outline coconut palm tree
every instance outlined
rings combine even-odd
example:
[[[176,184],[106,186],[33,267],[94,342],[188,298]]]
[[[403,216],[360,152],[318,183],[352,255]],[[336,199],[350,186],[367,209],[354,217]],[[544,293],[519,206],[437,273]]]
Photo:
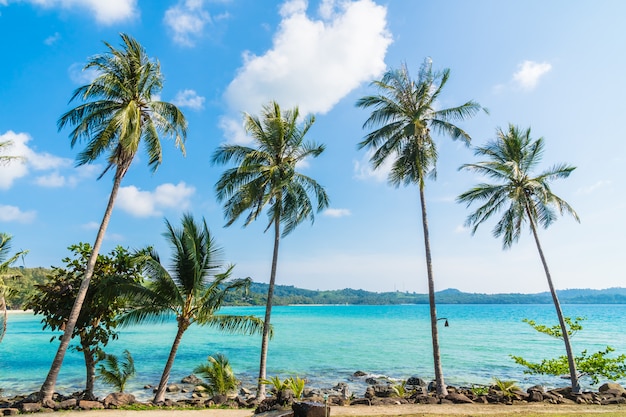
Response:
[[[289,234],[304,220],[314,221],[313,206],[310,195],[314,195],[317,202],[316,208],[318,212],[328,206],[328,198],[324,189],[313,179],[296,171],[297,164],[309,157],[317,157],[325,150],[324,146],[311,142],[305,142],[304,137],[314,122],[314,116],[305,117],[302,124],[298,125],[299,113],[298,107],[282,112],[276,101],[264,106],[260,117],[244,114],[244,125],[247,133],[251,135],[255,146],[225,145],[219,147],[213,155],[212,162],[218,164],[234,163],[238,166],[226,170],[215,185],[218,201],[225,201],[224,209],[227,222],[226,226],[232,225],[244,211],[248,213],[244,225],[250,225],[267,207],[268,221],[266,231],[272,226],[274,231],[274,243],[262,341],[257,397],[261,401],[265,396],[265,385],[260,382],[266,378],[266,364],[270,327],[270,320],[277,267],[280,238]]]
[[[12,236],[5,233],[0,233],[0,342],[1,342],[6,332],[7,314],[6,302],[5,297],[10,295],[12,292],[10,288],[5,284],[4,279],[7,275],[9,267],[21,256],[25,255],[29,251],[21,251],[9,257],[9,252],[11,249],[11,244]]]
[[[567,178],[576,167],[564,164],[558,164],[537,175],[533,174],[533,169],[540,163],[544,147],[544,138],[530,139],[531,128],[524,130],[509,124],[508,131],[497,128],[497,138],[483,147],[477,147],[474,154],[486,157],[487,161],[463,165],[460,169],[466,169],[496,180],[495,184],[481,183],[458,197],[457,201],[470,205],[475,202],[482,204],[475,212],[468,216],[466,224],[472,227],[472,235],[476,232],[478,226],[503,210],[503,215],[492,230],[495,237],[503,236],[503,249],[510,248],[519,238],[523,227],[528,224],[533,235],[546,276],[557,314],[566,349],[573,393],[581,392],[566,323],[537,232],[538,225],[546,228],[557,219],[555,208],[560,214],[569,213],[577,222],[580,219],[570,205],[552,192],[550,182],[555,179]]]
[[[388,161],[392,161],[392,167],[387,180],[394,186],[417,184],[419,191],[428,282],[435,378],[438,395],[448,395],[444,380],[439,349],[434,283],[425,197],[425,180],[428,175],[434,178],[436,173],[437,151],[431,132],[451,136],[453,140],[460,139],[468,145],[471,139],[466,132],[453,123],[473,116],[483,109],[477,102],[469,101],[457,107],[437,109],[437,101],[451,74],[448,68],[440,72],[433,72],[431,59],[427,58],[421,66],[417,80],[412,79],[406,66],[386,72],[380,81],[375,81],[371,84],[378,89],[379,94],[362,97],[356,102],[357,107],[374,109],[362,128],[374,128],[358,145],[360,149],[365,148],[373,152],[370,161],[375,170]]]
[[[91,83],[77,88],[69,101],[80,100],[84,102],[61,116],[58,122],[59,131],[66,126],[75,126],[70,135],[72,148],[79,142],[86,142],[86,148],[77,155],[77,166],[95,162],[100,156],[107,155],[107,164],[99,179],[113,167],[114,171],[113,185],[80,289],[49,373],[40,392],[43,401],[51,401],[58,375],[87,291],[101,245],[106,231],[121,182],[128,170],[142,142],[148,154],[148,166],[155,172],[162,160],[160,136],[174,137],[176,146],[184,152],[187,123],[181,111],[171,103],[153,100],[162,89],[163,79],[159,62],[148,57],[143,47],[132,37],[122,33],[123,46],[120,50],[105,42],[108,52],[90,58],[84,69],[94,69],[97,75]]]
[[[253,316],[217,314],[228,294],[249,285],[250,279],[240,279],[229,281],[233,266],[224,267],[221,259],[222,251],[216,244],[204,220],[199,226],[190,214],[185,214],[182,219],[182,228],[175,228],[166,220],[166,231],[164,235],[172,249],[171,266],[167,268],[161,264],[158,254],[153,249],[147,249],[137,257],[149,282],[144,286],[127,286],[122,290],[136,300],[137,304],[127,313],[120,318],[121,325],[125,326],[147,321],[162,322],[174,315],[177,321],[177,332],[173,343],[153,401],[158,404],[164,401],[166,387],[179,345],[185,332],[192,324],[207,325],[232,333],[260,334],[263,327],[263,320]]]

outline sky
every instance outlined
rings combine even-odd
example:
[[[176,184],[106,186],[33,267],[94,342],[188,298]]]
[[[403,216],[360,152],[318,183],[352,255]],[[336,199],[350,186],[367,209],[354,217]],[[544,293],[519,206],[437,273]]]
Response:
[[[395,188],[387,183],[385,170],[372,171],[367,153],[356,146],[369,131],[362,129],[369,110],[355,107],[357,99],[377,92],[369,83],[405,63],[415,78],[423,60],[431,58],[434,70],[449,68],[452,74],[437,104],[443,109],[474,100],[490,110],[458,124],[470,134],[473,146],[482,146],[510,123],[532,130],[532,138],[544,137],[546,147],[540,171],[562,161],[577,167],[570,177],[553,182],[553,191],[572,205],[582,221],[563,216],[539,235],[557,289],[626,287],[624,255],[626,199],[624,181],[626,142],[621,124],[626,114],[626,31],[623,24],[626,2],[569,0],[509,2],[490,0],[318,0],[259,1],[255,0],[0,0],[0,141],[14,142],[4,155],[20,155],[26,159],[0,167],[0,231],[13,235],[13,250],[30,250],[16,265],[31,267],[61,266],[71,244],[94,241],[112,185],[111,172],[97,181],[106,161],[76,168],[75,159],[83,144],[70,147],[69,129],[57,130],[57,119],[79,102],[69,102],[74,89],[91,81],[93,73],[81,71],[90,56],[106,52],[105,41],[119,48],[123,32],[139,40],[149,56],[159,60],[165,79],[160,98],[180,106],[189,123],[185,157],[168,138],[163,138],[163,163],[155,173],[149,172],[147,154],[139,152],[122,184],[102,250],[108,252],[119,245],[132,250],[153,244],[164,260],[172,254],[163,236],[165,218],[176,226],[185,212],[205,218],[228,263],[236,264],[233,275],[268,283],[273,239],[265,216],[246,228],[240,220],[228,228],[214,186],[225,167],[210,164],[212,154],[221,143],[251,143],[242,128],[243,113],[259,114],[263,105],[274,99],[284,110],[294,106],[317,119],[306,137],[327,147],[323,154],[298,168],[326,188],[331,206],[281,240],[277,284],[320,290],[350,288],[378,291],[428,292],[418,189],[414,186]],[[426,196],[436,290],[451,288],[478,293],[537,293],[549,289],[531,234],[525,230],[517,244],[505,251],[491,232],[496,220],[483,224],[473,236],[464,223],[471,210],[455,201],[457,196],[483,179],[458,167],[477,160],[471,148],[448,137],[435,137],[439,153],[436,179],[426,182]]]

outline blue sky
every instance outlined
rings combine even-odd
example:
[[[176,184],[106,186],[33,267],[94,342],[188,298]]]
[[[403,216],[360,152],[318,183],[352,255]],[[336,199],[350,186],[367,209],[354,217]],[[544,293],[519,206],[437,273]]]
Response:
[[[298,104],[302,112],[315,114],[316,121],[307,137],[326,145],[326,151],[301,169],[325,187],[332,201],[329,209],[317,215],[314,225],[303,224],[282,242],[277,283],[313,289],[361,288],[376,291],[427,291],[417,188],[390,188],[383,172],[371,172],[366,153],[357,149],[368,113],[354,106],[356,99],[373,92],[368,83],[405,62],[415,76],[425,57],[432,57],[434,69],[451,68],[451,77],[440,99],[440,106],[455,106],[473,98],[491,111],[460,124],[479,146],[494,137],[495,129],[512,124],[532,128],[533,136],[546,138],[545,167],[564,161],[578,167],[568,179],[555,182],[552,190],[576,208],[582,223],[565,216],[540,235],[557,288],[603,288],[626,285],[623,251],[626,233],[624,172],[626,143],[621,125],[626,113],[626,31],[623,25],[626,3],[619,1],[460,1],[356,0],[288,1],[228,0],[147,1],[135,0],[0,0],[0,141],[13,140],[9,154],[26,156],[25,162],[0,167],[0,230],[14,235],[14,249],[30,249],[23,262],[28,267],[60,265],[71,243],[93,242],[112,184],[111,174],[97,181],[105,162],[75,169],[74,159],[81,147],[70,148],[67,129],[58,133],[55,122],[71,105],[67,103],[74,89],[90,80],[91,74],[80,72],[88,57],[105,51],[104,41],[120,46],[119,32],[129,33],[143,44],[149,56],[159,58],[165,78],[161,99],[179,104],[190,123],[184,158],[171,141],[164,141],[164,162],[154,175],[148,171],[146,154],[139,154],[123,182],[103,249],[106,253],[118,244],[131,249],[153,244],[167,260],[170,252],[162,237],[164,217],[176,225],[185,211],[206,219],[228,262],[236,264],[235,276],[268,281],[272,244],[272,233],[264,233],[265,218],[244,229],[241,222],[227,228],[213,188],[224,167],[211,166],[210,157],[219,143],[248,141],[242,131],[242,112],[258,114],[263,104],[275,99],[284,109]],[[472,292],[538,292],[548,290],[531,234],[525,232],[516,246],[506,252],[491,234],[492,223],[482,226],[473,237],[463,225],[469,210],[454,198],[481,180],[458,166],[475,160],[472,150],[446,137],[436,138],[440,155],[437,180],[426,183],[436,289],[455,288]]]

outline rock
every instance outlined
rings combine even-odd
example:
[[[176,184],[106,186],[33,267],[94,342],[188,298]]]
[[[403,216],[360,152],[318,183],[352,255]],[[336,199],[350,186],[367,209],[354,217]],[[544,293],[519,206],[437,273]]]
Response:
[[[103,409],[105,408],[103,404],[98,401],[94,401],[82,400],[78,403],[79,408],[86,411],[96,409]]]
[[[256,414],[255,413],[255,417],[294,417],[294,411],[292,410],[273,410],[264,412]]]
[[[444,398],[458,404],[463,403],[472,403],[474,402],[465,395],[461,393],[450,393]]]
[[[532,390],[531,392],[529,389],[528,396],[529,394],[528,401],[531,402],[542,402],[544,399],[543,393],[539,391]]]
[[[181,390],[180,386],[179,386],[175,384],[171,384],[166,387],[166,392],[178,392]]]
[[[406,385],[410,386],[414,386],[427,387],[428,384],[422,379],[418,377],[414,376],[410,376],[406,381]]]
[[[123,406],[136,403],[136,399],[134,395],[127,393],[116,392],[118,393],[112,393],[106,396],[103,402],[105,407],[107,408]]]
[[[368,374],[364,372],[359,370],[359,371],[354,372],[353,377],[363,377],[367,375],[368,375]]]
[[[34,403],[25,402],[21,404],[21,411],[24,413],[31,413],[38,412],[40,411],[42,407],[41,403],[36,402]]]
[[[375,397],[384,398],[391,397],[395,395],[395,391],[393,389],[390,385],[376,385],[372,387],[374,391],[374,395]]]
[[[292,408],[294,413],[294,417],[326,417],[330,416],[330,408],[326,407],[324,404],[312,402],[293,402]]]
[[[75,408],[77,405],[77,400],[73,398],[71,399],[64,400],[56,404],[56,405],[55,409],[63,410],[67,410]]]
[[[185,384],[198,385],[202,384],[203,382],[202,380],[193,374],[190,375],[183,378],[182,377],[181,383]]]
[[[228,397],[226,395],[218,394],[216,395],[215,395],[210,399],[217,405],[221,405],[227,402],[228,401]]]
[[[616,390],[620,392],[620,395],[624,393],[626,393],[626,389],[620,385],[621,384],[610,382],[609,382],[602,384],[598,389],[599,393],[603,393],[609,390]]]
[[[15,408],[2,408],[2,414],[3,416],[7,416],[18,415],[19,413],[19,409]]]
[[[601,404],[604,405],[622,404],[626,404],[626,398],[622,397],[612,397],[610,398],[609,398],[601,400]]]
[[[350,400],[350,405],[355,405],[353,406],[361,405],[370,406],[371,404],[370,399],[366,398],[357,398]]]

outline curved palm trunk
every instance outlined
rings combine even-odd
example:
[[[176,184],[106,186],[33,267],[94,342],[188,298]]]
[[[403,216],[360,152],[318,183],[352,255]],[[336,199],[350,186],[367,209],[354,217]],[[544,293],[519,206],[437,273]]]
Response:
[[[187,328],[188,328],[189,324],[181,320],[179,320],[178,328],[176,336],[170,351],[169,356],[167,361],[154,398],[152,402],[156,404],[164,402],[166,389],[170,374],[172,368],[174,363],[175,357],[183,335]]]
[[[0,296],[0,342],[1,342],[5,334],[8,320],[8,316],[7,312],[6,303],[4,296]]]
[[[277,267],[278,254],[280,239],[280,219],[275,219],[274,224],[274,232],[275,232],[273,253],[271,271],[267,299],[263,330],[260,361],[259,376],[257,394],[257,400],[262,401],[266,395],[266,386],[262,382],[262,380],[266,379],[267,356],[269,339],[271,310]]]
[[[567,355],[570,374],[572,391],[575,395],[581,392],[581,388],[578,380],[578,376],[569,336],[558,297],[552,281],[548,266],[539,241],[537,230],[529,209],[527,206],[526,210],[530,223],[531,228],[544,269],[553,301],[557,314],[562,333]]]
[[[436,388],[437,395],[442,396],[448,395],[447,389],[444,380],[441,361],[440,351],[439,347],[437,318],[435,298],[434,279],[432,269],[432,261],[430,247],[428,225],[426,208],[424,191],[424,187],[420,183],[420,198],[424,240],[428,281],[429,299],[432,340],[434,365]]]
[[[40,390],[40,397],[43,402],[52,401],[52,398],[59,373],[76,324],[93,275],[98,255],[112,212],[117,194],[123,177],[127,169],[120,168],[116,172],[112,189],[108,202],[87,266],[83,279],[62,336],[60,344],[51,366],[50,370]]]

